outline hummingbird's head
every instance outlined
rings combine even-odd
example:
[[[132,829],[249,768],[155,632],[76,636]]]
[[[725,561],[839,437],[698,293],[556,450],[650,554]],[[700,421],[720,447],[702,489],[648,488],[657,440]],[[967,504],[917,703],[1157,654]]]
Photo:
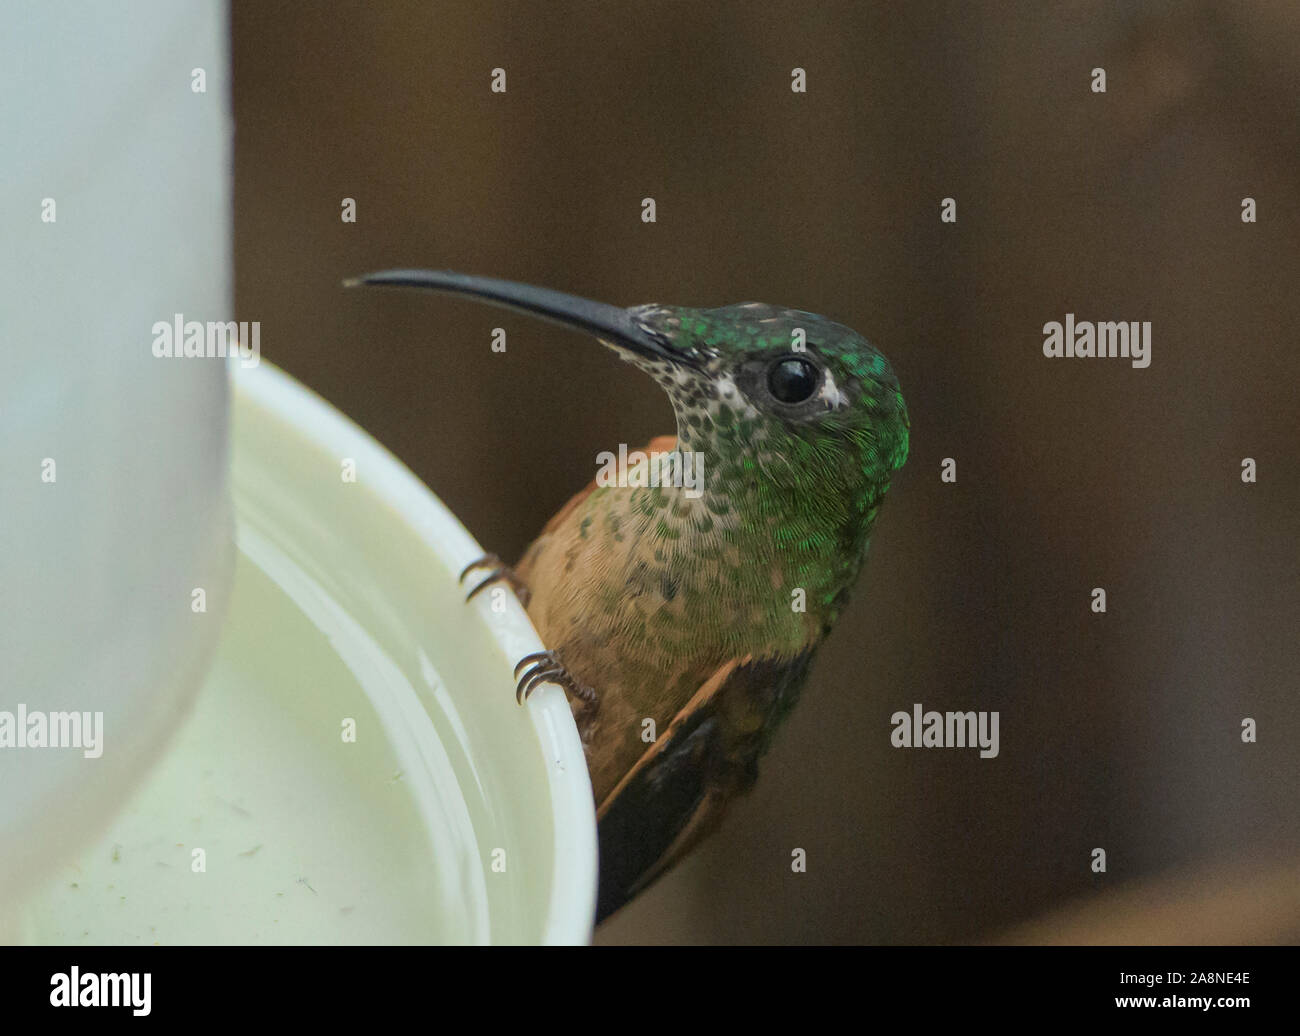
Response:
[[[606,340],[624,358],[649,372],[670,396],[677,416],[679,440],[683,448],[717,453],[714,462],[737,479],[773,478],[798,490],[886,483],[907,458],[908,416],[896,377],[886,357],[855,331],[816,314],[753,302],[709,309],[651,305],[629,309],[630,319],[658,343],[659,349],[646,349],[640,344]]]
[[[884,356],[855,331],[814,314],[751,302],[706,310],[659,305],[620,308],[530,285],[445,271],[393,270],[362,276],[344,283],[411,287],[462,294],[588,332],[628,360],[650,373],[668,394],[676,412],[680,447],[705,455],[707,485],[719,478],[730,493],[747,484],[757,484],[834,507],[872,513],[893,472],[903,465],[908,451],[908,416],[895,374]]]

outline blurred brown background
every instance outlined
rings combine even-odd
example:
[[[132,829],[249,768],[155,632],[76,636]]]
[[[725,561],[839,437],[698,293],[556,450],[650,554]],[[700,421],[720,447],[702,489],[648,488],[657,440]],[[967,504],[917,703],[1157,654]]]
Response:
[[[400,3],[234,3],[238,319],[262,321],[263,352],[372,432],[433,488],[487,547],[511,559],[594,470],[597,451],[672,431],[670,406],[649,380],[577,335],[462,301],[412,293],[346,293],[341,277],[394,265],[449,268],[534,282],[618,304],[658,301],[707,306],[756,299],[825,313],[867,334],[895,363],[912,416],[912,453],[883,510],[863,581],[752,794],[694,857],[602,929],[597,942],[916,942],[981,940],[1065,903],[1088,904],[1139,880],[1300,854],[1298,470],[1300,106],[1300,8],[1286,1],[1158,4]],[[1000,710],[1002,754],[891,749],[889,715],[917,701],[929,708]],[[1153,321],[1153,364],[1042,358],[1042,325],[1070,311],[1080,319]],[[1091,587],[1107,588],[1109,613],[1090,614]],[[1259,744],[1240,743],[1242,717],[1259,721]],[[491,327],[508,328],[508,353],[490,352]],[[940,483],[941,458],[957,458],[959,483]],[[1108,874],[1089,872],[1092,847],[1107,848]],[[1259,484],[1241,484],[1244,456],[1258,460]],[[940,223],[940,200],[957,199],[959,222]],[[489,92],[492,68],[506,68],[508,93]],[[808,873],[790,873],[792,848],[807,849]],[[1259,223],[1241,223],[1244,196],[1257,199]],[[790,92],[793,67],[807,69],[807,94]],[[357,199],[357,223],[340,222],[342,198]],[[644,196],[656,198],[658,223],[640,222]],[[1096,66],[1107,69],[1107,93],[1089,89]]]

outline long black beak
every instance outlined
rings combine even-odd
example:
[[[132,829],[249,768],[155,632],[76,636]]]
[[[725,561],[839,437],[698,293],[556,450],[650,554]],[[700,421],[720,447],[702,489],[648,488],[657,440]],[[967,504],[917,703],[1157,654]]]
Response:
[[[345,280],[344,286],[408,287],[469,296],[496,305],[532,315],[551,322],[587,332],[602,340],[624,347],[642,356],[668,360],[677,364],[694,364],[692,359],[674,347],[667,338],[654,332],[636,319],[632,311],[533,285],[448,271],[400,269],[376,272]]]

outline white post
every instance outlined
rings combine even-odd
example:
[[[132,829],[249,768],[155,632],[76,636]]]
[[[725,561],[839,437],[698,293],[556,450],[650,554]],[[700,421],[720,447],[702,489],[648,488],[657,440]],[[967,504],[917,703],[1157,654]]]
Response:
[[[222,360],[155,357],[155,322],[232,320],[230,199],[231,145],[227,11],[224,0],[133,0],[125,4],[44,0],[7,9],[0,37],[0,915],[20,891],[103,828],[157,755],[196,692],[221,626],[233,557],[226,486],[227,386]],[[102,712],[102,744],[52,748],[51,741],[71,736],[71,712],[91,717],[80,739],[93,740],[95,717]],[[194,611],[195,589],[204,590],[206,612]]]

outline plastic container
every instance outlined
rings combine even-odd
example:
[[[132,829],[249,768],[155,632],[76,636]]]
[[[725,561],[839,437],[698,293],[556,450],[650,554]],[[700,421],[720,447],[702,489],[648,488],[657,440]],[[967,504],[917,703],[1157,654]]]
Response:
[[[231,365],[234,386],[232,483],[238,552],[231,598],[215,661],[192,714],[158,768],[94,846],[56,869],[44,889],[24,903],[18,921],[22,941],[76,944],[205,943],[574,943],[590,938],[595,899],[595,815],[582,747],[562,690],[543,686],[522,709],[515,702],[512,670],[517,659],[542,647],[513,597],[497,612],[485,594],[466,604],[456,576],[482,549],[425,486],[355,425],[266,361],[253,370]]]

